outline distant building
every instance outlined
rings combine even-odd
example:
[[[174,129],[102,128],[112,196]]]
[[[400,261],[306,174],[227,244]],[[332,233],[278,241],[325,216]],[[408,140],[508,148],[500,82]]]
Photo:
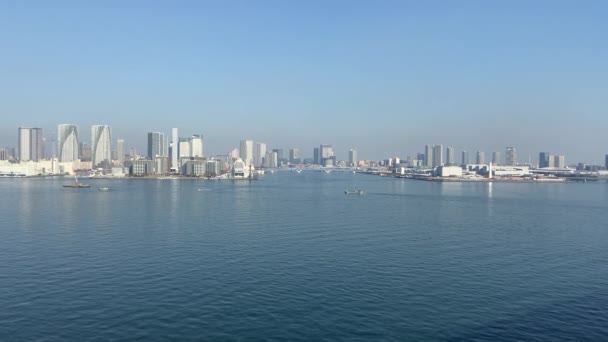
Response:
[[[492,153],[492,164],[495,165],[500,165],[502,164],[500,158],[500,152],[496,152],[496,151]]]
[[[253,141],[251,140],[241,140],[240,143],[240,151],[239,149],[241,161],[245,163],[246,168],[253,165]]]
[[[319,152],[321,165],[326,166],[334,166],[336,161],[334,152],[333,147],[332,145],[325,144],[321,144],[319,148]]]
[[[358,160],[357,157],[357,151],[354,149],[350,149],[349,152],[349,166],[354,167],[358,166],[357,165]]]
[[[91,146],[83,142],[81,142],[79,148],[79,159],[82,161],[91,161]]]
[[[264,158],[264,167],[269,168],[277,168],[278,166],[278,153],[274,151],[270,152],[267,152]]]
[[[455,154],[454,148],[449,146],[449,147],[446,148],[446,164],[449,166],[456,165]]]
[[[59,162],[70,162],[75,161],[79,159],[79,131],[78,126],[70,124],[59,124],[57,132],[57,139],[58,147],[57,145],[58,158]]]
[[[148,160],[152,160],[156,157],[166,157],[167,155],[165,151],[167,150],[167,141],[164,133],[156,132],[148,132],[147,154]]]
[[[539,158],[538,167],[541,168],[549,167],[549,156],[550,156],[549,152],[540,152],[539,154]]]
[[[299,149],[295,148],[293,148],[289,150],[289,162],[293,164],[297,164],[301,163],[301,161]]]
[[[605,167],[607,171],[608,169],[608,154],[606,155],[605,156]]]
[[[505,156],[505,166],[516,166],[517,164],[517,157],[516,148],[512,147],[506,147]]]
[[[183,157],[192,157],[191,150],[191,142],[190,138],[179,138],[178,147],[178,160],[182,158]]]
[[[277,158],[279,166],[280,165],[285,161],[283,151],[283,149],[273,149],[272,151],[277,153]]]
[[[134,160],[128,162],[129,166],[129,174],[133,176],[145,176],[154,174],[154,160]]]
[[[320,157],[320,152],[319,148],[314,148],[313,151],[313,163],[317,165],[319,165],[321,164]]]
[[[466,151],[462,151],[461,165],[464,166],[470,164],[470,157],[468,152]]]
[[[174,171],[178,171],[179,167],[179,141],[178,128],[172,128],[172,137],[170,146],[171,150],[170,152],[171,158],[171,167]]]
[[[257,142],[255,145],[254,151],[253,155],[254,161],[253,163],[255,167],[261,167],[263,166],[264,158],[266,154],[267,147],[266,143]]]
[[[441,145],[434,145],[433,148],[433,156],[432,161],[433,159],[432,167],[437,167],[442,166],[444,165],[443,150],[443,145],[439,144]]]
[[[485,153],[481,151],[477,151],[476,158],[476,164],[485,164]]]
[[[433,146],[431,145],[425,145],[424,158],[424,166],[427,167],[432,167],[434,158],[433,157]]]
[[[191,136],[190,141],[190,149],[191,157],[198,158],[203,158],[204,156],[204,152],[203,148],[204,148],[202,135],[196,134],[195,134]]]
[[[93,125],[91,137],[92,141],[91,155],[92,165],[93,168],[101,167],[105,168],[109,168],[111,161],[111,130],[110,126],[106,125]]]
[[[19,127],[18,132],[18,157],[19,161],[23,162],[28,161],[33,161],[37,162],[43,159],[44,152],[42,132],[42,128],[31,128]]]
[[[461,177],[463,174],[463,169],[459,166],[439,166],[437,170],[437,175],[441,177]]]
[[[116,149],[117,153],[117,157],[116,159],[120,164],[122,166],[124,162],[125,156],[125,152],[124,139],[117,139],[117,147]]]

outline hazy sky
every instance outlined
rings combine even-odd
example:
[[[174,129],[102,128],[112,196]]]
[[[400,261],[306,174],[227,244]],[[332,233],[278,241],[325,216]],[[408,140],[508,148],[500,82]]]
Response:
[[[501,151],[510,144],[518,148],[520,162],[542,150],[566,155],[566,161],[601,162],[608,149],[608,1],[251,1],[158,1],[0,1],[0,145],[16,146],[17,126],[39,126],[55,136],[57,123],[78,123],[85,138],[90,140],[90,124],[110,124],[113,128],[113,138],[124,138],[128,147],[134,146],[143,152],[147,131],[170,132],[171,127],[179,127],[181,135],[204,134],[206,154],[225,153],[245,138],[266,142],[272,147],[299,147],[304,156],[312,156],[312,148],[321,143],[333,144],[340,159],[346,159],[348,147],[358,148],[360,158],[377,159],[395,155],[404,157],[423,150],[423,144],[442,144],[468,150]]]

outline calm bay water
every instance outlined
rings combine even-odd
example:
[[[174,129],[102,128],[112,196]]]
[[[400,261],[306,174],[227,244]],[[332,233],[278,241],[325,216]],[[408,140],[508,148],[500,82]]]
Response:
[[[0,179],[0,341],[101,341],[206,340],[229,341],[404,341],[409,340],[490,341],[605,340],[608,335],[608,184],[518,184],[434,183],[350,174],[310,172],[279,172],[254,182],[187,180],[85,180],[94,186],[90,189],[65,189],[60,186],[70,179]],[[365,196],[344,195],[345,189],[364,188]],[[99,185],[112,187],[107,193],[95,190]]]

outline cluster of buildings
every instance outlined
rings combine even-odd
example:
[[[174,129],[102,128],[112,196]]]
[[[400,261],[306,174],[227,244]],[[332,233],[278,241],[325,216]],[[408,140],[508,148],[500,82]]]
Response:
[[[83,138],[79,126],[72,124],[58,124],[57,129],[57,139],[51,146],[50,151],[45,150],[46,145],[41,128],[18,127],[18,137],[17,148],[0,148],[0,176],[27,176],[73,174],[79,172],[87,172],[92,175],[132,176],[137,177],[178,175],[196,177],[222,177],[249,178],[258,169],[289,167],[299,167],[305,165],[318,165],[328,167],[354,167],[361,165],[357,159],[357,151],[350,149],[348,161],[337,161],[332,145],[322,144],[313,150],[314,158],[302,158],[299,148],[291,148],[286,155],[283,149],[269,149],[266,143],[249,140],[241,140],[238,148],[225,155],[217,155],[209,157],[204,154],[204,142],[202,134],[194,134],[184,137],[180,136],[177,128],[173,128],[170,136],[160,132],[147,132],[147,153],[141,157],[133,147],[127,152],[124,139],[117,139],[113,145],[112,128],[108,125],[91,125],[90,145]]]

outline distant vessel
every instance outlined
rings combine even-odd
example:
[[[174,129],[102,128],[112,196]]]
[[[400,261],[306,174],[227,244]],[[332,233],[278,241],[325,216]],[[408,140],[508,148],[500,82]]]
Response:
[[[359,189],[355,190],[345,190],[345,194],[348,195],[363,195],[364,193],[364,191]]]
[[[108,187],[99,187],[98,190],[101,191],[108,191],[111,189]]]
[[[296,169],[296,171],[298,174],[302,172],[302,169]]]
[[[325,169],[324,172],[328,174],[332,171],[328,169]]]
[[[66,184],[62,186],[64,187],[69,188],[90,188],[90,185],[88,184],[80,183],[77,178],[75,174],[74,176],[75,182],[70,184]]]

